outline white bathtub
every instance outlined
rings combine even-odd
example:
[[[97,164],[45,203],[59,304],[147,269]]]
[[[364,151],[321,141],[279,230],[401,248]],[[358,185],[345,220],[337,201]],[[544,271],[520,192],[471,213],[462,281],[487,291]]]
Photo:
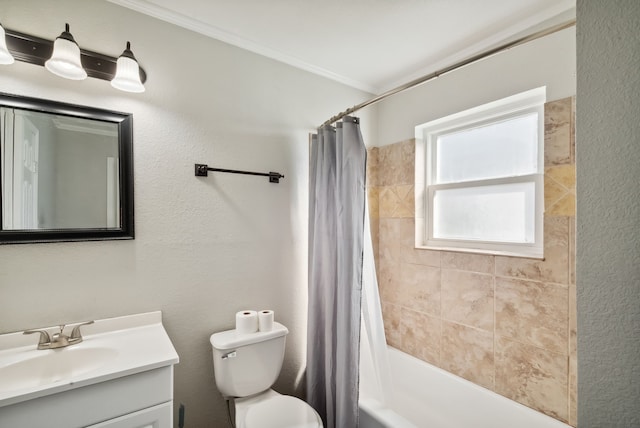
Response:
[[[379,392],[368,390],[376,384],[367,381],[368,372],[361,372],[360,411],[360,428],[570,428],[569,426],[552,418],[447,372],[393,348],[389,347],[389,362],[393,384],[393,392],[388,406],[380,403]]]

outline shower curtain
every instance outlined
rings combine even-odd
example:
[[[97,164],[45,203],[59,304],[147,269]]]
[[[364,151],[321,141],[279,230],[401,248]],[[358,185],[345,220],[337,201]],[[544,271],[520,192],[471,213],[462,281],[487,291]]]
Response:
[[[320,414],[326,428],[355,428],[358,423],[358,392],[361,301],[366,190],[365,184],[366,166],[366,152],[357,118],[346,117],[336,127],[324,126],[312,137],[310,167],[308,331],[307,350],[307,400]]]

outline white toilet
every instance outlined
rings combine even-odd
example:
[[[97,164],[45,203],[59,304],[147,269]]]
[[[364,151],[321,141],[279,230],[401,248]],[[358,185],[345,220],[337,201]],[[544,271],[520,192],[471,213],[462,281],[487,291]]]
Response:
[[[213,350],[213,363],[216,383],[219,390],[226,399],[233,399],[235,410],[235,428],[323,428],[322,420],[314,409],[302,400],[291,396],[282,395],[271,389],[280,372],[284,358],[285,340],[289,329],[275,321],[271,331],[239,334],[235,329],[212,334],[210,340]]]

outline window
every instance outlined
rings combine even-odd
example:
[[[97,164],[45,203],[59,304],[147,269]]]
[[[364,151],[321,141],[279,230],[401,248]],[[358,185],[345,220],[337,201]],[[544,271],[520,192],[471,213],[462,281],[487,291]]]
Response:
[[[424,248],[472,251],[529,257],[542,257],[543,175],[544,111],[545,88],[539,88],[427,123],[416,128],[417,149],[416,154],[417,177],[425,182],[415,184],[422,204],[416,203],[417,245]]]

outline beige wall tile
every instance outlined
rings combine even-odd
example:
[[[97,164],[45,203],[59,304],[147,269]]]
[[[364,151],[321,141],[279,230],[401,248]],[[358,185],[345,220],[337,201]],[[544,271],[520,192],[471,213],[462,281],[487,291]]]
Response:
[[[569,408],[569,424],[576,427],[577,421],[577,312],[576,285],[569,285],[569,292],[569,369],[568,390]]]
[[[390,186],[399,184],[398,177],[398,173],[400,161],[400,151],[398,148],[398,144],[386,145],[388,146],[379,147],[378,154],[378,160],[379,164],[378,169],[378,185],[383,186]]]
[[[441,320],[437,317],[433,317],[417,311],[408,309],[402,309],[400,321],[400,337],[401,343],[400,348],[402,351],[435,365],[439,365],[440,361]]]
[[[553,216],[575,216],[575,165],[569,164],[549,167],[545,168],[545,183],[544,187],[545,205],[545,214]]]
[[[379,220],[379,235],[378,258],[376,261],[376,267],[378,275],[378,282],[382,301],[397,303],[399,301],[400,279],[400,244],[399,235],[400,225],[398,220],[381,218]]]
[[[570,356],[569,361],[568,397],[569,403],[569,413],[568,422],[571,426],[576,427],[577,425],[577,358],[573,356]]]
[[[568,357],[507,339],[498,337],[496,341],[495,358],[496,376],[495,380],[496,392],[521,403],[565,422],[568,420],[568,395],[567,391]]]
[[[380,187],[373,186],[367,188],[367,192],[369,207],[370,219],[379,219],[379,197]]]
[[[551,216],[561,216],[574,217],[576,210],[576,198],[575,194],[571,192],[566,194],[559,200],[546,210],[545,208],[545,214]]]
[[[557,101],[551,102],[545,104],[545,139],[544,150],[545,166],[567,164],[571,163],[571,98],[566,98]]]
[[[490,274],[494,274],[494,256],[468,253],[450,252],[443,251],[442,254],[441,266],[444,268],[455,269],[474,272]]]
[[[399,303],[405,308],[409,308],[435,316],[440,317],[440,291],[441,287],[440,274],[440,269],[432,267],[405,263],[400,263],[401,272],[400,277]]]
[[[568,327],[569,322],[568,305],[568,286],[512,279],[496,277],[495,310],[496,334],[508,338],[562,354],[567,355]]]
[[[405,185],[401,186],[384,186],[379,188],[379,216],[382,218],[413,218],[415,213],[414,206],[415,202],[414,191],[414,187],[411,185]]]
[[[523,258],[496,256],[495,260],[497,276],[521,278],[563,284],[568,284],[569,232],[569,218],[545,216],[544,223],[544,260],[538,260]]]
[[[402,239],[401,244],[401,260],[406,263],[418,264],[436,267],[440,267],[441,263],[441,252],[432,250],[418,249],[415,248],[415,225],[414,218],[401,219],[400,227],[400,231]]]
[[[379,245],[380,241],[379,236],[380,229],[379,212],[379,187],[369,187],[367,192],[369,207],[369,216],[370,230],[372,241],[374,256],[374,260],[379,260]],[[376,263],[376,269],[378,267]]]
[[[402,185],[414,185],[415,179],[415,140],[411,139],[400,143],[398,148],[400,152],[399,159],[397,184]]]
[[[569,164],[571,165],[563,165],[548,167],[545,168],[545,179],[549,178],[553,180],[568,190],[573,190],[577,186],[575,185],[576,179],[576,169],[575,165]]]
[[[568,190],[554,180],[546,176],[545,175],[544,184],[544,200],[545,212],[554,204],[567,194]]]
[[[575,155],[576,145],[575,136],[576,132],[576,98],[574,95],[571,99],[571,122],[570,133],[571,155],[571,163],[575,165],[575,161],[576,157]]]
[[[374,260],[378,260],[379,258],[378,254],[379,246],[379,218],[370,218],[370,230],[372,241],[373,248]],[[377,264],[376,267],[377,269]]]
[[[442,268],[441,274],[441,287],[442,317],[446,320],[493,332],[494,322],[494,277],[490,275],[467,272]]]
[[[367,150],[366,179],[366,183],[368,187],[374,186],[378,186],[379,176],[379,147],[373,147],[368,149]]]
[[[413,185],[405,185],[401,186],[394,186],[393,191],[395,192],[397,199],[397,203],[396,208],[394,213],[394,217],[401,218],[413,218],[415,213],[414,204],[415,206],[415,194]]]
[[[440,261],[441,253],[437,251],[428,250],[422,249],[417,249],[413,247],[409,247],[403,246],[401,250],[402,251],[401,256],[402,260],[407,263],[418,264],[435,267],[440,267]]]
[[[575,357],[577,354],[577,304],[576,285],[570,285],[568,289],[569,313],[569,343],[568,345],[569,355]]]
[[[415,140],[411,139],[398,143],[381,147],[378,149],[378,185],[386,186],[413,185],[415,177]]]
[[[399,269],[400,261],[393,260],[386,258],[388,259],[379,259],[377,264],[378,284],[380,297],[383,302],[394,303],[399,303],[400,295],[400,280]]]
[[[576,284],[576,217],[569,218],[569,284]]]
[[[384,186],[380,187],[379,196],[379,214],[380,218],[395,218],[395,211],[398,204],[398,198],[392,186]]]
[[[397,305],[383,302],[382,305],[383,318],[385,333],[387,344],[400,350],[401,344],[401,331],[400,327],[401,313],[401,308]]]
[[[380,259],[400,260],[401,237],[400,230],[401,223],[399,219],[380,218],[379,251]]]
[[[494,389],[494,340],[493,333],[475,329],[454,323],[442,321],[442,346],[440,367],[463,378],[490,389]]]

